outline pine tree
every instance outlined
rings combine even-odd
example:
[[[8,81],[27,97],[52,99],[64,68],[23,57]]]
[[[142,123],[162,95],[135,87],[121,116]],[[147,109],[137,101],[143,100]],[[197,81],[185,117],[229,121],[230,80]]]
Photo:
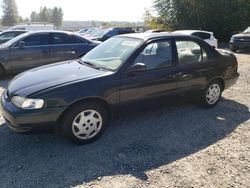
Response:
[[[18,22],[18,18],[19,19],[17,6],[15,0],[3,0],[2,5],[1,5],[3,13],[2,20],[2,25],[5,26],[11,26]]]

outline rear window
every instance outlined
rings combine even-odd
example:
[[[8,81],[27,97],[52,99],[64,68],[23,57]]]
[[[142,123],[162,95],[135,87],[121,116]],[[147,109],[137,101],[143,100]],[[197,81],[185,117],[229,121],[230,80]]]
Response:
[[[119,34],[135,33],[134,32],[134,30],[130,29],[120,29],[118,30]]]
[[[73,35],[70,35],[62,33],[53,33],[52,36],[52,44],[76,44],[87,43],[87,41],[84,41],[82,38],[82,40],[77,37]]]
[[[196,36],[204,40],[209,39],[211,38],[211,34],[209,33],[200,32],[196,32],[191,35]]]

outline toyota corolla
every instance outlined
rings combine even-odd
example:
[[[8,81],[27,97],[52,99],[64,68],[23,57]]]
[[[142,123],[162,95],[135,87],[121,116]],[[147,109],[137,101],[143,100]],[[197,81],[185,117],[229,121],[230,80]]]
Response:
[[[201,103],[205,107],[213,107],[218,103],[223,91],[234,84],[237,80],[239,75],[237,71],[238,67],[237,60],[233,54],[225,51],[218,51],[205,42],[196,37],[183,35],[160,33],[145,33],[143,34],[129,34],[114,37],[101,44],[77,60],[73,60],[49,65],[29,70],[18,75],[11,81],[1,98],[2,113],[4,118],[11,129],[18,132],[26,132],[37,126],[44,125],[55,125],[66,138],[74,143],[83,144],[96,140],[104,131],[115,110],[124,104],[161,97],[193,91]]]

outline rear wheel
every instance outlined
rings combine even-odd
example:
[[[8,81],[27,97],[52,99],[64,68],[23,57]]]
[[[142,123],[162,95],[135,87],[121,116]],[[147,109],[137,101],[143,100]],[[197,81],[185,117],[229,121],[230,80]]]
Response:
[[[215,80],[211,82],[210,82],[206,88],[203,91],[201,95],[201,104],[205,107],[214,107],[218,102],[221,97],[222,91],[222,85],[220,81],[219,80]]]
[[[95,141],[103,132],[104,131],[108,121],[108,118],[106,109],[102,106],[96,103],[94,103],[84,102],[77,106],[75,106],[71,109],[67,113],[64,118],[63,127],[63,134],[65,138],[74,143],[79,144],[84,144]]]

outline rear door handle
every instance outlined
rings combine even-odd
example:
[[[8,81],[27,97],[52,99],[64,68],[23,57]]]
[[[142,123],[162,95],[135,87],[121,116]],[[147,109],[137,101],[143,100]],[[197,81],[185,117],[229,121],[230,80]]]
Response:
[[[187,78],[191,76],[189,75],[184,75],[186,74],[179,76],[182,78]]]

